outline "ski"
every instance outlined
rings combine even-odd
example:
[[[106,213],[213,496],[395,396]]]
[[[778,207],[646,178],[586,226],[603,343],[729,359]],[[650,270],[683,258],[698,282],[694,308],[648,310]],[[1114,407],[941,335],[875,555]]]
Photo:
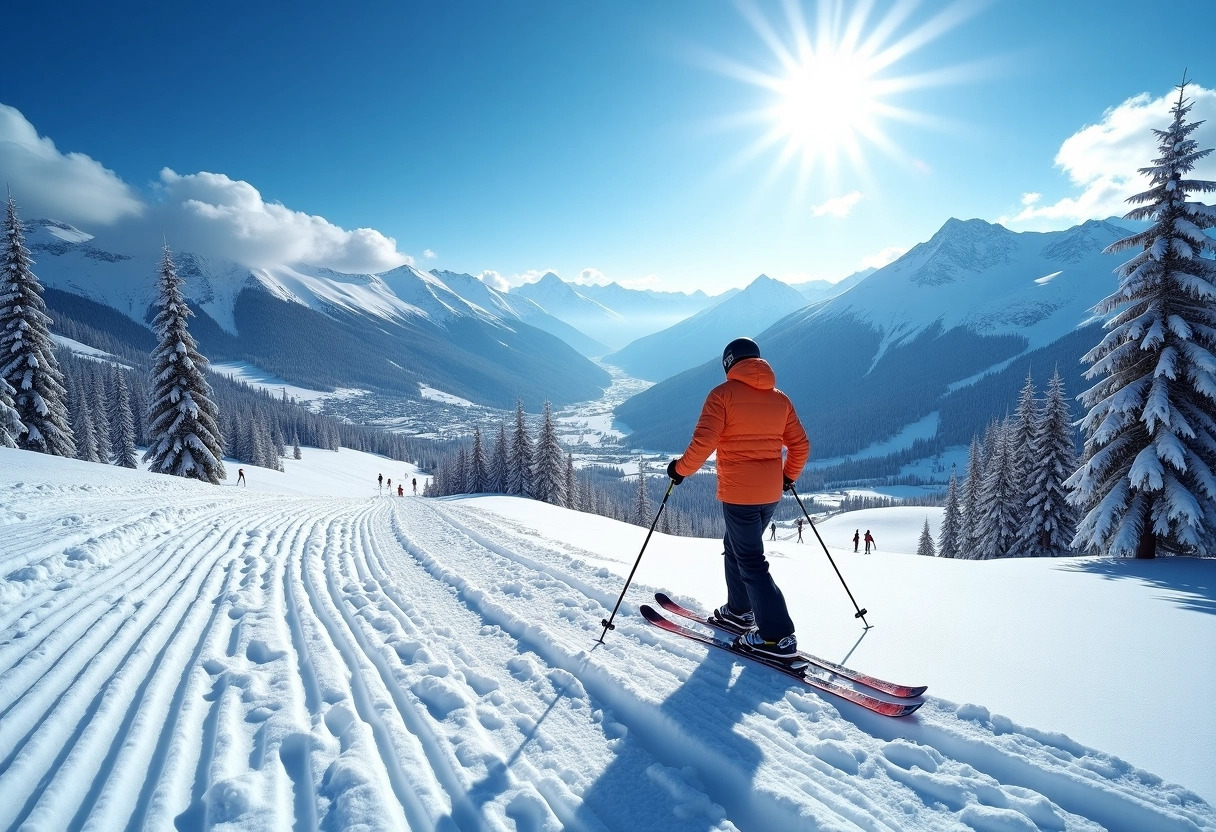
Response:
[[[888,702],[862,692],[810,674],[805,669],[794,669],[778,661],[735,649],[732,642],[717,636],[696,631],[668,619],[648,605],[643,604],[640,609],[647,622],[659,628],[709,646],[715,647],[773,669],[789,677],[816,689],[839,697],[880,715],[895,717],[907,716],[917,710],[923,702]]]
[[[921,695],[927,690],[927,686],[911,686],[888,682],[805,652],[800,652],[799,657],[812,665],[869,688],[899,698],[913,698]],[[740,634],[741,631],[723,622],[715,621],[704,615],[680,605],[665,594],[660,592],[655,595],[657,603],[666,611],[715,629],[734,635]]]

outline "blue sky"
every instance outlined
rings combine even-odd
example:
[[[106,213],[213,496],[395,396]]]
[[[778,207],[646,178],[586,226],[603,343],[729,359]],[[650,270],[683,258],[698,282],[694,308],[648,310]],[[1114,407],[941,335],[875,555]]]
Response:
[[[741,4],[713,1],[456,3],[267,3],[23,4],[10,13],[0,117],[0,165],[26,215],[55,215],[98,234],[139,221],[166,231],[182,248],[215,246],[233,232],[246,238],[247,259],[299,258],[348,269],[388,267],[398,260],[518,282],[552,268],[568,280],[616,281],[659,289],[723,291],[765,273],[784,280],[837,279],[926,239],[950,216],[1003,221],[1016,230],[1041,230],[1113,213],[1154,146],[1147,127],[1164,126],[1160,102],[1187,71],[1199,86],[1195,113],[1216,115],[1216,2],[1179,0],[1177,26],[1159,24],[1142,2],[885,2],[847,4],[837,25],[824,17],[836,4]],[[801,31],[826,66],[891,87],[876,99],[910,117],[868,116],[877,141],[861,138],[855,157],[826,161],[838,144],[757,143],[785,121],[756,112],[794,100],[773,91],[792,74],[776,54],[794,48]],[[881,69],[838,53],[852,19],[863,42],[904,48]],[[1205,127],[1199,138],[1216,145],[1216,130]]]

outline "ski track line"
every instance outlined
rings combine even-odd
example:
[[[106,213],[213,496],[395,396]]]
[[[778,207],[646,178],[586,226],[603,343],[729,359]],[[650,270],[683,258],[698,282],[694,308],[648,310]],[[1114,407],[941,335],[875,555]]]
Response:
[[[15,670],[0,678],[0,691],[16,687],[25,691],[5,709],[0,725],[0,752],[5,758],[4,769],[15,759],[24,743],[37,732],[52,714],[61,719],[65,715],[61,708],[73,708],[72,701],[86,695],[80,692],[97,683],[118,658],[110,645],[130,645],[130,632],[138,627],[136,616],[146,601],[170,583],[189,557],[189,550],[214,533],[214,529],[201,529],[192,535],[188,531],[177,546],[165,546],[163,540],[153,552],[164,555],[121,588],[122,603],[115,603],[109,592],[90,607],[105,609],[92,621],[82,614],[71,619],[71,626],[63,628],[64,640],[73,640],[59,653],[48,653],[36,658],[53,663],[41,674],[36,664],[31,665],[30,673],[38,675],[36,680],[22,680]],[[9,749],[11,732],[32,724],[24,737]]]
[[[45,620],[47,613],[38,617],[38,610],[48,609],[48,601],[66,602],[82,595],[94,595],[89,579],[98,573],[112,569],[115,564],[108,558],[98,566],[87,560],[99,548],[103,553],[108,545],[128,543],[141,549],[156,545],[156,538],[181,526],[191,516],[187,511],[159,509],[147,514],[145,500],[144,511],[110,525],[106,531],[81,536],[73,542],[61,538],[42,547],[45,553],[34,566],[60,558],[58,581],[50,575],[41,576],[28,595],[0,613],[0,632],[6,632],[28,616],[33,617],[33,622],[22,629],[28,630]],[[218,516],[222,508],[213,502],[198,511],[212,510]],[[118,558],[126,564],[132,561],[132,553],[124,551]],[[66,563],[82,564],[83,568],[74,565],[69,568]]]
[[[117,828],[125,821],[129,829],[141,827],[168,761],[167,754],[190,693],[201,687],[201,675],[208,672],[198,666],[204,650],[221,642],[225,633],[217,626],[222,610],[230,614],[235,609],[232,602],[239,589],[233,586],[242,561],[232,556],[230,544],[218,550],[228,558],[224,587],[210,600],[211,610],[205,624],[196,630],[179,630],[181,645],[175,652],[175,664],[157,677],[155,689],[140,705],[141,714],[148,714],[129,731],[114,768],[116,772],[97,802],[97,809],[88,816],[90,827],[104,830]],[[240,519],[259,523],[261,528],[272,528],[265,541],[268,546],[287,529],[296,528],[304,522],[297,511],[281,507],[278,516],[268,516],[265,508],[259,507],[255,516],[252,512]],[[230,540],[243,529],[234,518],[228,522]],[[252,557],[247,553],[243,561],[249,568]],[[233,632],[240,629],[240,619],[235,619]],[[84,817],[83,808],[76,817]]]
[[[428,830],[436,828],[434,818],[447,812],[443,795],[423,782],[415,782],[402,765],[402,756],[409,762],[424,758],[418,748],[418,741],[402,727],[388,724],[394,707],[384,691],[371,691],[369,680],[379,678],[358,646],[346,620],[340,595],[336,597],[330,581],[328,558],[334,557],[333,550],[342,546],[336,523],[325,530],[317,529],[306,551],[301,576],[312,613],[326,632],[326,637],[348,670],[349,695],[359,717],[370,729],[392,791],[405,815],[404,819],[410,829]],[[417,776],[426,770],[421,767],[409,769]],[[313,576],[313,567],[321,572],[320,576]],[[328,588],[324,595],[318,584]]]
[[[1004,786],[1027,788],[1044,796],[1063,810],[1087,818],[1097,818],[1108,828],[1177,830],[1187,832],[1203,828],[1189,817],[1177,815],[1180,808],[1163,799],[1159,807],[1143,799],[1148,792],[1132,795],[1117,787],[1117,783],[1086,771],[1083,767],[1061,767],[1057,754],[1029,737],[1023,742],[1039,746],[1042,767],[1031,764],[1020,753],[1008,753],[982,738],[972,738],[952,727],[960,723],[950,704],[927,696],[926,702],[940,702],[936,710],[939,718],[931,722],[921,716],[898,723],[848,708],[846,703],[832,703],[842,714],[856,711],[847,719],[864,732],[888,742],[908,736],[939,750],[947,757],[965,763],[990,778],[1005,792]],[[546,566],[516,553],[474,531],[469,538],[512,560],[548,572]],[[469,531],[464,523],[428,506],[461,530]],[[1010,802],[1006,795],[995,800],[996,805]],[[457,577],[453,586],[460,590],[464,579]],[[915,792],[916,785],[904,783]]]
[[[146,676],[151,659],[148,655],[163,644],[189,615],[201,588],[212,576],[222,550],[217,550],[210,569],[205,569],[203,559],[196,560],[163,603],[148,604],[140,608],[150,610],[145,617],[152,619],[132,643],[116,668],[104,682],[86,687],[98,691],[66,738],[56,726],[51,727],[52,738],[34,737],[40,746],[50,745],[62,749],[36,783],[29,782],[28,777],[19,779],[14,793],[29,795],[27,801],[13,821],[16,825],[26,821],[46,829],[66,828],[65,812],[82,799],[82,792],[90,788],[95,776],[104,776],[109,772],[96,772],[97,748],[112,732],[118,722],[112,714],[121,707],[129,678]],[[33,753],[20,755],[9,773],[16,771],[26,759],[36,760],[42,756],[36,748]],[[94,776],[75,776],[78,769],[94,768]]]
[[[26,662],[44,662],[64,655],[71,646],[60,646],[72,635],[81,637],[101,621],[92,607],[102,608],[101,616],[116,614],[114,599],[126,596],[148,575],[152,574],[176,554],[173,549],[164,547],[164,537],[172,526],[166,525],[148,541],[137,547],[122,562],[80,577],[70,590],[49,592],[42,606],[47,607],[59,603],[40,620],[23,630],[20,638],[11,640],[8,645],[16,660],[0,669],[0,703],[4,702],[7,686]],[[179,534],[191,533],[200,540],[209,530],[203,529],[189,532],[179,530]],[[128,524],[125,528],[139,529],[140,534],[146,534],[138,520]],[[223,515],[221,510],[206,516],[214,523]],[[88,627],[83,626],[83,621],[93,621]],[[149,553],[159,560],[149,560]]]
[[[412,704],[429,735],[427,744],[437,765],[441,762],[450,773],[451,789],[464,796],[460,814],[453,814],[464,828],[485,828],[487,805],[500,795],[509,805],[532,798],[534,810],[546,806],[550,821],[572,828],[582,828],[575,818],[570,792],[545,781],[554,778],[531,767],[516,754],[513,765],[524,769],[527,776],[522,783],[513,773],[500,745],[492,740],[482,718],[495,725],[497,718],[478,716],[477,700],[484,695],[496,695],[506,681],[495,678],[517,653],[513,645],[497,652],[502,658],[486,657],[487,639],[480,635],[474,652],[455,635],[453,615],[470,612],[455,600],[448,588],[424,573],[422,582],[411,582],[411,593],[420,603],[413,603],[402,598],[388,572],[383,547],[394,538],[395,510],[392,517],[377,515],[380,528],[373,530],[368,523],[366,546],[359,549],[365,556],[356,563],[365,591],[379,597],[378,603],[369,595],[376,608],[392,617],[405,635],[420,639],[426,644],[425,653],[415,652],[410,656],[409,664],[440,657],[439,667],[450,667],[456,672],[448,677],[461,689],[443,688],[458,700],[445,715],[428,714],[429,707],[422,702]],[[466,757],[476,753],[486,772],[479,783],[470,782],[474,771],[448,748],[453,742],[467,749],[472,746],[479,750],[463,752]],[[436,629],[419,611],[420,604],[429,617],[439,615],[447,623]],[[401,664],[402,655],[389,656],[389,638],[381,646],[390,663]],[[401,688],[411,689],[409,675],[403,665],[399,673]],[[449,717],[459,725],[453,736],[440,729],[449,728]],[[440,612],[455,605],[461,608],[453,613]],[[379,622],[369,622],[374,629],[385,630]],[[425,675],[415,685],[429,682]],[[507,637],[505,633],[497,637],[498,643]],[[487,758],[483,749],[494,749]],[[533,826],[543,822],[533,818]]]
[[[678,771],[689,767],[696,770],[707,794],[722,805],[729,819],[741,830],[793,829],[804,823],[799,807],[772,794],[757,795],[756,789],[738,793],[737,784],[751,776],[738,768],[738,762],[709,745],[660,711],[624,674],[617,676],[601,664],[592,663],[587,650],[564,645],[491,599],[488,593],[442,563],[401,525],[397,525],[397,534],[407,552],[438,580],[450,585],[469,608],[489,624],[499,626],[554,668],[559,668],[575,676],[595,698],[607,704],[651,755],[664,765]],[[426,506],[435,517],[467,540],[459,522],[450,521],[445,512]],[[638,626],[621,621],[617,634],[630,635]],[[651,676],[671,676],[671,669],[652,665]],[[557,583],[541,564],[532,567],[550,583]],[[636,669],[639,656],[622,657]],[[589,631],[579,630],[577,637],[589,636]],[[488,548],[497,555],[497,545]],[[518,562],[530,559],[509,557]]]

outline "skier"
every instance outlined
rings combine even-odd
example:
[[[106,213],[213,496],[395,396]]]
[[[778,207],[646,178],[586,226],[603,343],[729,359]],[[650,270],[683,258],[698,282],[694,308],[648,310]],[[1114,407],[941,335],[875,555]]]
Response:
[[[770,540],[775,540],[775,536],[776,528],[775,522],[771,524],[770,531]]]
[[[378,474],[378,489],[382,490],[383,486],[383,482],[384,478],[382,474]]]
[[[854,548],[854,552],[857,553],[859,548],[860,536],[859,529],[856,529],[853,538]]]
[[[237,484],[247,487],[247,484],[243,468],[238,468],[238,477]]]
[[[399,484],[398,488],[398,492],[397,492],[399,497],[403,497],[404,496],[404,492],[403,485]]]
[[[802,544],[803,519],[799,518],[796,523],[797,527],[797,542]]]
[[[871,545],[876,549],[876,545],[875,540],[871,534],[870,530],[867,530],[864,536],[865,549],[865,553],[868,554],[871,552]]]
[[[416,477],[412,479],[413,495],[417,496],[417,481]]]
[[[387,486],[390,494],[391,496],[392,491],[392,487],[391,483],[392,483],[391,477],[387,479]]]
[[[724,537],[727,602],[715,611],[717,618],[748,629],[734,641],[737,648],[787,660],[797,654],[797,641],[783,594],[770,575],[763,544],[763,531],[770,522],[783,492],[797,479],[810,454],[810,444],[789,398],[776,388],[772,367],[760,357],[759,346],[749,338],[737,338],[726,346],[721,359],[727,380],[709,392],[688,447],[680,458],[671,460],[666,471],[674,485],[696,472],[716,448],[718,476],[717,498],[721,501],[726,530]],[[788,450],[782,463],[783,445]]]

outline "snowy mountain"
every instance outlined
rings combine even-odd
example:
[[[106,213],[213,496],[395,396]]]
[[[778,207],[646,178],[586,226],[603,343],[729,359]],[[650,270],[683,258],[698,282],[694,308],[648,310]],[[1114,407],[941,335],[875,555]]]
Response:
[[[607,362],[623,369],[634,376],[649,380],[660,381],[718,356],[727,341],[740,336],[755,336],[789,313],[806,305],[806,300],[802,293],[782,282],[761,274],[742,291],[663,331],[641,338],[622,349],[605,357]]]
[[[662,330],[717,301],[701,292],[692,294],[651,292],[627,289],[616,284],[605,286],[570,285],[550,271],[536,282],[513,288],[510,294],[531,299],[552,315],[613,349],[619,349],[637,338]]]
[[[519,320],[558,337],[585,356],[596,357],[604,355],[609,350],[605,345],[591,338],[547,312],[535,302],[525,297],[497,291],[472,275],[432,269],[431,273],[455,293],[470,303],[490,311],[503,320]]]
[[[768,547],[805,649],[860,670],[930,688],[915,716],[888,720],[742,659],[659,632],[642,621],[637,608],[660,589],[702,609],[721,601],[720,541],[655,534],[611,632],[597,644],[645,529],[520,498],[425,499],[375,496],[376,475],[416,476],[414,469],[372,455],[307,449],[282,472],[251,470],[249,487],[221,486],[0,448],[0,794],[0,829],[430,830],[873,830],[935,832],[1018,830],[1176,832],[1216,829],[1216,725],[1195,697],[1216,682],[1210,655],[1216,628],[1211,611],[1214,561],[1178,557],[1150,564],[1095,558],[970,561],[915,557],[908,548],[930,508],[854,512],[821,524],[838,564],[877,626],[863,635],[832,569],[782,529]],[[874,529],[882,551],[865,557],[840,547],[857,524]]]
[[[1128,234],[1124,228],[1096,220],[1064,231],[1016,233],[982,221],[949,219],[933,237],[840,295],[787,316],[758,337],[763,354],[776,368],[779,386],[792,397],[809,432],[817,460],[855,454],[876,443],[899,437],[909,426],[930,424],[928,435],[937,444],[964,444],[992,418],[1002,417],[1028,372],[1043,383],[1059,365],[1071,397],[1083,389],[1079,359],[1100,337],[1089,309],[1118,285],[1112,271],[1127,256],[1102,254],[1104,247]],[[721,368],[713,361],[653,387],[619,407],[616,414],[636,431],[633,441],[640,446],[678,450],[684,446],[706,391],[721,380]]]
[[[175,258],[199,317],[190,325],[209,359],[245,361],[305,387],[360,387],[403,394],[415,393],[420,383],[475,402],[509,408],[521,394],[528,408],[537,409],[546,398],[560,404],[595,397],[609,382],[607,374],[554,335],[531,324],[537,322],[559,331],[563,326],[538,309],[521,312],[525,304],[508,302],[458,279],[463,295],[435,275],[406,265],[381,274],[349,274],[303,265],[275,265],[252,268],[175,251]],[[67,316],[142,349],[131,327],[145,327],[153,297],[158,251],[127,253],[97,237],[51,220],[28,222],[28,244],[37,262],[35,272],[50,291],[46,297],[56,316]],[[126,317],[115,323],[108,308]]]
[[[825,280],[814,280],[790,285],[801,293],[806,299],[807,303],[815,303],[843,293],[875,272],[876,268],[868,268],[854,273],[835,283]]]

